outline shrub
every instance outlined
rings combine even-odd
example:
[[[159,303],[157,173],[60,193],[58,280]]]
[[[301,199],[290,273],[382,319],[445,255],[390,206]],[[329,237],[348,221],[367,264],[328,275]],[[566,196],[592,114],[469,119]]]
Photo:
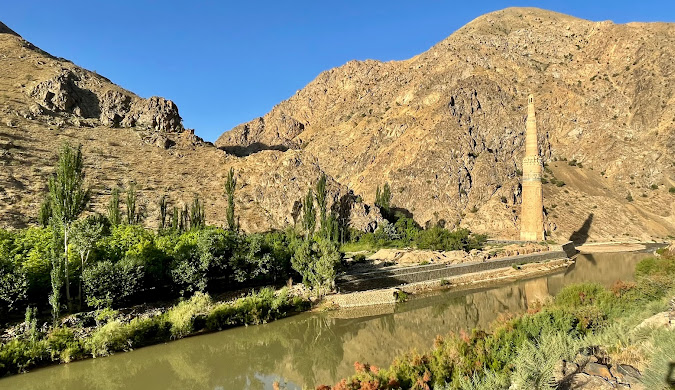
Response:
[[[114,305],[118,306],[125,302],[142,288],[143,271],[143,267],[130,263],[127,259],[114,264],[107,260],[96,263],[85,269],[82,275],[83,285],[83,289],[87,297],[87,303],[91,306],[98,307]]]
[[[672,187],[672,185],[669,189],[669,193],[674,194],[675,194],[675,187]]]
[[[181,338],[196,331],[194,324],[195,318],[200,315],[205,315],[209,312],[212,302],[209,295],[198,292],[192,296],[189,300],[182,301],[172,308],[166,314],[167,320],[170,324],[170,331],[173,338]]]

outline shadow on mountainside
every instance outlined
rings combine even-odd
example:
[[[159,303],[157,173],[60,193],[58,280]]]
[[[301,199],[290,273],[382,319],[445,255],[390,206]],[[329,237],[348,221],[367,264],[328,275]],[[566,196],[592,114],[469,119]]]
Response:
[[[272,146],[257,142],[246,146],[232,145],[234,146],[223,146],[218,148],[230,154],[234,155],[238,157],[245,157],[264,150],[273,150],[285,152],[289,149],[287,146],[281,145],[272,145]]]
[[[590,213],[587,218],[579,229],[572,233],[569,239],[571,241],[577,246],[583,245],[589,238],[589,233],[592,222],[594,217],[594,213]]]

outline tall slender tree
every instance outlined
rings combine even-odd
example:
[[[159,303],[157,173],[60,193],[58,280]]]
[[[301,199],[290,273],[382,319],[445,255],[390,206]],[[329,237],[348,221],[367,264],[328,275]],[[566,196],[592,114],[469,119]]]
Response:
[[[163,194],[158,203],[160,216],[159,222],[159,226],[160,230],[161,230],[165,229],[167,222],[167,215],[168,207],[167,196]]]
[[[112,226],[118,226],[121,222],[121,216],[119,198],[119,189],[116,187],[112,189],[111,197],[110,201],[108,205],[108,218]]]
[[[49,224],[52,216],[51,201],[48,195],[41,204],[38,217],[38,221],[40,225],[45,229]]]
[[[313,192],[311,186],[303,201],[303,227],[306,233],[306,237],[308,238],[312,236],[315,230],[316,224],[316,213],[314,207],[314,197]]]
[[[203,202],[199,199],[198,195],[195,194],[191,208],[190,213],[190,225],[191,229],[196,228],[201,228],[205,226],[205,215],[204,206]]]
[[[65,143],[60,151],[56,173],[49,180],[49,191],[53,218],[58,221],[63,230],[64,259],[64,272],[66,287],[66,297],[69,307],[71,303],[69,280],[68,260],[69,248],[68,242],[71,225],[75,221],[85,208],[90,197],[90,190],[84,187],[84,180],[85,176],[81,144],[76,149]]]
[[[227,179],[225,185],[225,192],[227,197],[228,207],[227,205],[226,217],[229,231],[230,230],[235,232],[238,228],[235,221],[235,208],[234,195],[237,181],[234,173],[234,169],[230,168]]]
[[[322,174],[316,184],[316,192],[315,196],[319,212],[320,227],[322,231],[326,231],[327,227],[327,201],[326,182],[326,178],[325,174]]]
[[[129,185],[126,196],[126,200],[127,224],[135,224],[137,221],[137,201],[136,184],[132,181]]]

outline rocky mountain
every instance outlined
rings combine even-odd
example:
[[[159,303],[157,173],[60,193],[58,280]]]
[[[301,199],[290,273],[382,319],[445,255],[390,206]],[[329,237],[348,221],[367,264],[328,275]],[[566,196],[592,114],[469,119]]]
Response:
[[[238,182],[235,201],[242,228],[248,231],[261,231],[293,225],[299,202],[309,187],[315,183],[323,172],[314,157],[301,151],[269,151],[241,158],[226,153],[195,136],[193,130],[185,129],[175,103],[160,97],[142,98],[114,84],[106,78],[46,53],[24,39],[0,22],[0,227],[22,227],[36,221],[39,205],[45,195],[47,179],[52,172],[58,150],[64,142],[83,145],[87,176],[94,193],[91,211],[104,212],[113,187],[125,187],[135,181],[148,226],[156,226],[158,219],[157,201],[165,193],[171,204],[180,207],[191,202],[196,193],[205,201],[207,223],[224,226],[226,199],[224,195],[225,176],[231,167],[236,171]],[[328,177],[329,205],[359,229],[372,229],[382,219],[377,209],[360,201],[347,187]]]
[[[296,150],[315,158],[320,168],[368,201],[373,201],[376,187],[389,181],[393,189],[393,205],[409,212],[421,226],[442,222],[449,226],[464,226],[498,237],[517,237],[520,202],[520,165],[523,156],[527,95],[535,94],[540,150],[546,166],[544,192],[547,230],[558,240],[573,237],[578,241],[634,238],[655,240],[675,233],[675,160],[675,64],[675,25],[666,23],[631,23],[593,22],[534,8],[511,8],[480,16],[422,54],[405,61],[354,61],[324,72],[289,99],[278,104],[269,113],[224,133],[215,144],[230,154],[247,157],[273,150]]]
[[[100,76],[40,50],[0,23],[0,227],[20,227],[34,222],[58,148],[64,141],[83,144],[88,177],[95,193],[91,210],[104,211],[112,188],[136,181],[149,226],[157,225],[157,200],[165,193],[172,204],[180,206],[198,194],[205,200],[208,224],[224,225],[226,204],[222,186],[230,167],[238,173],[237,208],[243,230],[258,231],[293,225],[300,198],[322,173],[327,173],[331,204],[360,229],[371,229],[383,220],[373,203],[376,186],[389,182],[393,189],[392,205],[413,216],[420,225],[463,226],[501,238],[517,238],[520,206],[520,165],[523,154],[527,94],[535,94],[541,153],[546,165],[544,192],[547,228],[556,240],[658,239],[675,234],[675,195],[668,191],[675,185],[675,118],[674,77],[675,24],[593,22],[534,8],[512,8],[483,15],[420,55],[404,61],[353,61],[320,74],[315,80],[267,114],[224,133],[213,146],[183,127],[176,104],[160,97],[142,98]]]

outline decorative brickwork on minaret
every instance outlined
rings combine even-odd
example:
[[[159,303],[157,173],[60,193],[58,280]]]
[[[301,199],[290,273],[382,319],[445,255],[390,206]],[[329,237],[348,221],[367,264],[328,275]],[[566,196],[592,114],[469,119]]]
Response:
[[[543,195],[541,178],[542,176],[542,164],[538,148],[536,121],[533,96],[529,94],[528,101],[528,112],[526,124],[526,152],[523,160],[522,197],[520,232],[520,236],[521,240],[532,241],[541,241],[545,239],[544,235],[543,220]]]

